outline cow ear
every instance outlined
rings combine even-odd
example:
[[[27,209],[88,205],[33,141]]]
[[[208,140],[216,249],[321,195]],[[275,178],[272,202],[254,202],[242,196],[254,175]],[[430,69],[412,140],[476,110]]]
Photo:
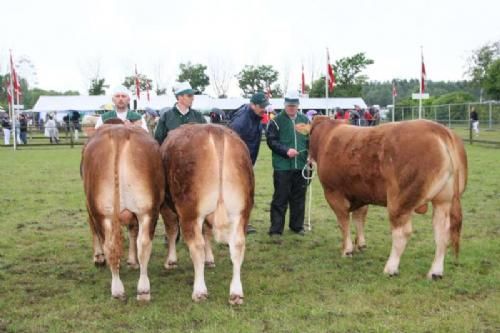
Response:
[[[331,119],[328,116],[320,115],[316,116],[313,119],[311,127],[311,133],[315,126],[322,122]]]

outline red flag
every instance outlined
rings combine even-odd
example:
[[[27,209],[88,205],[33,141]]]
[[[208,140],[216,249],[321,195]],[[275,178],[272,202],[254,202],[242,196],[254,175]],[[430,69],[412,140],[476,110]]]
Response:
[[[137,66],[135,64],[135,76],[136,74],[135,80],[136,90],[136,94],[138,101],[140,98],[140,86],[138,74],[137,70]]]
[[[330,59],[328,49],[327,50],[327,74],[328,86],[328,90],[329,92],[333,92],[335,85],[335,78],[334,74],[333,69],[330,63]]]
[[[150,100],[150,96],[149,92],[150,88],[149,82],[150,81],[146,80],[146,90],[148,103]]]
[[[8,105],[12,105],[13,103],[13,101],[10,86],[10,81],[8,77],[7,78],[6,82],[5,80],[5,85],[7,93],[7,97]]]
[[[304,67],[302,63],[302,67],[301,82],[301,92],[304,96],[305,92],[305,82]]]
[[[11,71],[11,75],[13,86],[14,92],[17,94],[21,94],[21,87],[18,80],[17,75],[15,70],[13,61],[12,52],[10,52],[10,61]]]
[[[397,96],[397,91],[395,82],[393,82],[392,89],[392,96],[395,97]]]
[[[424,61],[423,55],[422,53],[421,66],[421,92],[424,93],[425,93],[425,87],[426,73]]]

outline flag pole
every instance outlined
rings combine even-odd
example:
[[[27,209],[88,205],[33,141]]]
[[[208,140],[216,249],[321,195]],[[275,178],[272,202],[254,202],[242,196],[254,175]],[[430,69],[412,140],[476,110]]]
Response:
[[[11,120],[12,124],[13,140],[13,147],[14,151],[16,150],[17,146],[16,123],[16,116],[14,100],[15,101],[14,91],[13,72],[12,51],[13,50],[9,50],[10,54],[10,68],[11,66],[10,75],[10,89],[11,95],[12,111]]]
[[[418,118],[421,119],[422,117],[422,87],[423,75],[422,71],[423,57],[423,46],[421,46],[421,57],[420,76],[420,86],[419,90],[420,92],[419,105]]]
[[[329,60],[328,47],[326,50],[327,55],[326,60],[327,58],[327,64],[325,74],[325,90],[326,104],[326,108],[325,112],[326,116],[329,116],[328,101],[328,75],[329,77],[328,70]]]

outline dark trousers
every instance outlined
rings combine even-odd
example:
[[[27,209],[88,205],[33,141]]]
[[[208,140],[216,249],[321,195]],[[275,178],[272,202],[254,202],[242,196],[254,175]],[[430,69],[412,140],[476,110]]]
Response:
[[[21,131],[20,134],[20,138],[23,143],[23,144],[27,144],[27,132],[23,131]]]
[[[269,230],[269,234],[282,234],[285,226],[285,218],[288,204],[290,207],[290,217],[289,226],[292,231],[297,232],[303,230],[305,207],[305,198],[307,187],[307,181],[302,177],[301,170],[277,171],[275,170],[273,174],[274,192],[271,204],[270,216],[271,222],[271,226]]]

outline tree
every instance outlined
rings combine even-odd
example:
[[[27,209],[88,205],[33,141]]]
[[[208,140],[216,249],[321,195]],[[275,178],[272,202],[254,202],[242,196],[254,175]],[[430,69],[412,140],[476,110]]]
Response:
[[[246,65],[236,76],[238,80],[239,86],[243,92],[243,96],[249,98],[254,94],[259,91],[266,91],[268,87],[272,87],[270,86],[277,81],[278,77],[278,72],[273,67],[269,65],[265,65],[257,66]]]
[[[374,64],[373,60],[366,57],[364,53],[360,52],[350,57],[346,57],[339,59],[333,64],[333,68],[335,75],[336,86],[333,95],[339,97],[356,97],[361,96],[362,90],[362,85],[366,82],[368,78],[366,75],[362,75],[361,72],[369,65]],[[324,76],[313,82],[310,93],[309,92],[310,97],[325,97],[325,79]]]
[[[496,100],[500,100],[500,59],[498,59],[489,65],[484,77],[484,88],[487,94],[491,97]]]
[[[92,79],[91,84],[89,90],[88,88],[89,95],[104,95],[105,93],[104,88],[109,88],[109,85],[105,85],[105,80],[103,77],[102,79],[97,77],[97,78]]]
[[[186,63],[181,63],[179,67],[180,69],[180,73],[177,79],[178,82],[189,82],[192,88],[197,91],[203,93],[205,89],[210,83],[209,77],[205,73],[207,66],[200,64],[191,64],[191,62]]]
[[[146,91],[147,87],[147,83],[149,83],[149,90],[151,90],[152,84],[153,81],[143,74],[138,74],[137,76],[139,80],[139,84],[141,92],[142,91]],[[136,76],[134,75],[132,76],[127,76],[124,80],[123,85],[128,88],[134,87],[134,92],[135,90],[135,84]]]
[[[219,98],[226,98],[229,88],[232,76],[231,71],[231,67],[228,62],[220,58],[214,58],[209,61],[210,80],[213,86],[214,91]]]
[[[489,43],[473,51],[471,56],[467,60],[467,62],[465,74],[481,89],[480,94],[480,101],[482,101],[482,95],[484,88],[484,82],[487,70],[490,65],[496,60],[500,57],[500,41],[496,41],[498,42]]]

